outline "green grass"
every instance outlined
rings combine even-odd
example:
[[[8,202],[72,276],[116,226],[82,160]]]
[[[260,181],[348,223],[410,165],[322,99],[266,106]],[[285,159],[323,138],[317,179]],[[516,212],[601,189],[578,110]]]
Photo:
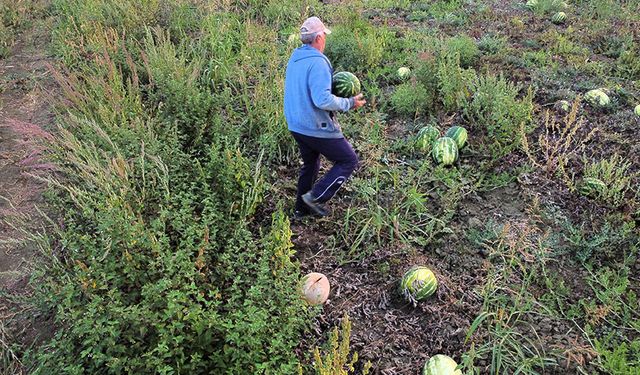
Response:
[[[399,267],[433,256],[444,265],[443,274],[458,275],[467,264],[449,264],[430,248],[451,243],[479,251],[463,254],[452,245],[451,257],[467,257],[484,267],[470,303],[478,304],[457,317],[469,325],[466,341],[450,344],[467,374],[580,372],[637,373],[639,318],[636,311],[638,186],[633,125],[615,112],[639,99],[637,46],[630,38],[635,2],[570,2],[571,24],[560,27],[548,24],[548,14],[565,7],[559,1],[541,0],[532,14],[512,5],[508,19],[498,15],[488,4],[453,1],[425,2],[380,0],[341,3],[257,1],[223,2],[214,6],[196,1],[56,0],[49,7],[19,0],[0,22],[0,55],[12,45],[14,32],[27,28],[31,19],[46,16],[54,21],[50,44],[58,64],[52,72],[60,87],[55,134],[44,157],[59,166],[58,174],[48,177],[47,203],[56,221],[38,243],[50,257],[34,279],[34,305],[61,326],[54,338],[26,356],[0,336],[2,367],[14,370],[21,362],[39,374],[60,373],[325,373],[365,371],[350,354],[348,331],[366,326],[361,320],[330,335],[328,344],[312,358],[310,345],[327,339],[310,318],[322,310],[309,310],[296,295],[300,271],[310,260],[296,257],[288,215],[293,199],[291,188],[298,165],[297,149],[287,130],[282,110],[284,67],[294,46],[286,40],[306,15],[319,14],[332,30],[326,52],[336,70],[351,70],[360,77],[369,104],[355,113],[338,114],[346,135],[356,148],[362,165],[333,202],[333,218],[303,227],[302,237],[316,230],[345,273],[364,265],[387,281]],[[429,155],[415,149],[414,134],[426,122],[443,129],[460,124],[469,130],[469,142],[456,166],[436,166]],[[579,95],[593,87],[608,87],[619,104],[599,113],[581,104]],[[526,209],[506,218],[502,188],[516,192]],[[600,178],[607,187],[598,195],[581,196],[580,181],[585,177]],[[400,65],[412,68],[412,78],[402,83],[393,76]],[[561,113],[554,104],[560,98],[573,101],[570,113]],[[326,312],[350,307],[344,294]],[[549,324],[561,331],[570,341],[554,341]],[[464,221],[479,218],[486,226],[471,230]],[[368,345],[366,333],[358,332],[359,345]],[[386,361],[372,358],[373,372]],[[458,298],[445,289],[437,298]]]

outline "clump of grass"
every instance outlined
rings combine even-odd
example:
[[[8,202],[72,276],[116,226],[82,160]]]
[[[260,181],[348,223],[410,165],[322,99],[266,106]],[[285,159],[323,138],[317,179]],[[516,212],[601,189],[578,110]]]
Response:
[[[465,341],[469,340],[480,331],[485,332],[480,342],[473,340],[470,348],[463,356],[464,368],[471,373],[512,373],[535,374],[557,365],[557,354],[545,350],[542,340],[538,335],[535,323],[531,321],[531,316],[540,314],[547,315],[546,309],[537,302],[530,290],[549,258],[548,233],[542,233],[534,226],[527,222],[499,225],[490,221],[485,227],[485,231],[472,233],[471,241],[483,247],[487,253],[491,264],[485,283],[480,292],[483,297],[482,311],[471,325]],[[488,364],[485,368],[477,364],[483,358]]]

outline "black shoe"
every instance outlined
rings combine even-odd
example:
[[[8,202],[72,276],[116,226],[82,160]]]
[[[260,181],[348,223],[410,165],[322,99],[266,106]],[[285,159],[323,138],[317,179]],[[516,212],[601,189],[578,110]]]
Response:
[[[316,200],[312,195],[311,192],[309,192],[303,195],[302,194],[302,199],[307,206],[316,214],[321,217],[324,217],[328,215],[328,213],[326,209],[319,203]]]
[[[310,216],[311,213],[309,211],[305,210],[294,210],[292,218],[293,221],[300,221],[304,219],[306,217]]]

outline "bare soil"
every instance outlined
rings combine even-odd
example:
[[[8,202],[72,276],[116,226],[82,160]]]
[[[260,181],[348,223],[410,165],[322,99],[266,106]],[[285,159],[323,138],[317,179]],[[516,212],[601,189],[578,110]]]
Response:
[[[51,336],[52,323],[29,310],[25,302],[32,293],[28,282],[37,264],[42,261],[38,247],[28,238],[36,232],[42,232],[44,221],[42,214],[46,209],[43,204],[44,183],[33,176],[32,172],[39,167],[38,156],[41,150],[35,140],[54,124],[53,110],[49,99],[56,90],[48,68],[52,60],[46,50],[48,38],[39,27],[35,26],[20,34],[9,56],[0,61],[0,328],[8,344],[18,344],[26,348],[39,339]]]

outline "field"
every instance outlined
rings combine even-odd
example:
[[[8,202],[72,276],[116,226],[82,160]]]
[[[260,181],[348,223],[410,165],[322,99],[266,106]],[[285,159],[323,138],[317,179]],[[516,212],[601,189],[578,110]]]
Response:
[[[0,374],[421,374],[424,363],[438,353],[454,358],[464,374],[640,374],[640,230],[640,142],[635,139],[640,118],[640,34],[640,0],[588,0],[564,1],[432,0],[286,1],[228,0],[19,0],[0,2],[0,366]],[[317,14],[332,29],[325,52],[336,70],[358,75],[368,105],[340,116],[340,123],[360,158],[360,167],[329,204],[330,217],[291,219],[300,160],[283,115],[284,72],[288,58],[299,43],[293,38],[303,19]],[[451,167],[434,162],[429,145],[418,148],[418,132],[432,125],[442,134],[455,125],[468,131],[468,141]],[[398,289],[403,274],[416,264],[431,268],[439,281],[436,293],[422,302],[407,301]],[[299,296],[299,279],[309,271],[327,274],[332,291],[325,305],[309,307]],[[411,69],[408,78],[397,75],[400,66]],[[597,89],[608,98],[600,101],[589,91]]]

